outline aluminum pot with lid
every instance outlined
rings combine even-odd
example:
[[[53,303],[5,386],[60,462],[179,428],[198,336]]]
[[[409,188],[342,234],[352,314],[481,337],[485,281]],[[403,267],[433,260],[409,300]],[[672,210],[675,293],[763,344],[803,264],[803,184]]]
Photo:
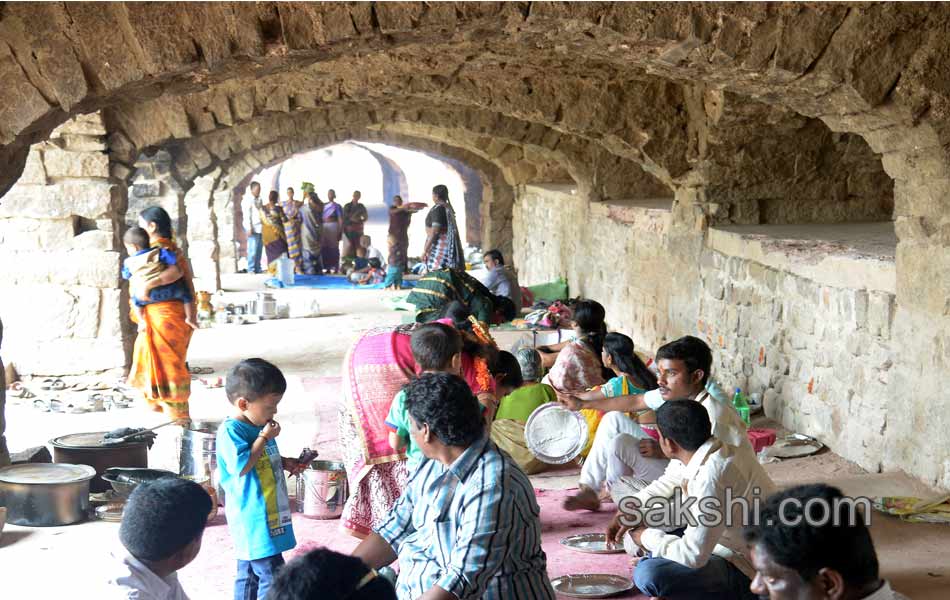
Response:
[[[90,482],[96,475],[95,469],[87,465],[65,464],[36,464],[26,463],[0,469],[0,503],[7,508],[7,522],[15,525],[32,526],[61,526],[80,522],[86,518],[89,507]]]
[[[117,444],[105,444],[105,432],[71,434],[55,438],[49,442],[53,449],[53,463],[63,463],[89,465],[95,469],[97,475],[90,485],[92,492],[98,493],[110,490],[110,484],[100,478],[109,467],[133,467],[144,468],[148,467],[148,444],[144,441],[128,441]]]

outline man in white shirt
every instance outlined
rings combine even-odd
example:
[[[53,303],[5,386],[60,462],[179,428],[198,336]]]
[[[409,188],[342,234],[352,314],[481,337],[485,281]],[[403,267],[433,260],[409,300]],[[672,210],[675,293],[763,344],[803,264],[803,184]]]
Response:
[[[514,271],[507,267],[502,253],[496,248],[485,253],[483,259],[488,275],[483,283],[494,295],[508,297],[514,304],[519,314],[522,307],[522,298],[520,286]]]
[[[113,554],[105,597],[110,599],[137,600],[189,600],[177,579],[177,571],[193,561],[200,550],[203,532],[213,504],[209,495],[198,483],[170,476],[140,485],[134,490],[125,506],[119,536],[127,553],[123,555]]]
[[[672,600],[702,597],[739,600],[756,598],[749,588],[755,571],[747,556],[742,527],[750,521],[756,506],[775,490],[775,486],[754,455],[723,442],[713,435],[707,409],[696,400],[679,400],[665,403],[656,410],[661,449],[671,459],[664,475],[633,496],[622,500],[619,512],[607,530],[607,540],[622,544],[627,536],[647,553],[644,558],[635,559],[634,582],[639,590],[647,596]],[[677,499],[682,503],[683,511],[675,511]]]
[[[249,187],[252,196],[243,198],[242,204],[243,226],[247,235],[247,273],[262,273],[261,260],[263,247],[262,238],[262,227],[260,209],[262,201],[260,197],[260,184],[253,180]]]
[[[757,572],[751,584],[752,593],[774,600],[908,600],[905,596],[893,590],[888,582],[879,577],[878,561],[871,537],[864,520],[868,515],[852,509],[854,505],[837,488],[823,484],[810,484],[795,487],[770,496],[759,515],[758,522],[745,528],[743,533],[751,552],[751,561]],[[815,519],[825,516],[826,506],[829,518]]]
[[[659,446],[627,413],[648,409],[655,410],[670,400],[684,398],[696,400],[706,407],[716,438],[755,455],[747,436],[745,424],[727,399],[716,398],[707,390],[712,361],[712,352],[705,342],[693,336],[685,336],[659,347],[656,354],[659,388],[642,395],[630,395],[583,402],[572,396],[559,396],[559,400],[570,409],[593,408],[606,412],[596,432],[592,446],[581,472],[578,494],[567,498],[563,506],[569,510],[598,510],[604,485],[616,501],[637,491],[663,473],[668,463]]]

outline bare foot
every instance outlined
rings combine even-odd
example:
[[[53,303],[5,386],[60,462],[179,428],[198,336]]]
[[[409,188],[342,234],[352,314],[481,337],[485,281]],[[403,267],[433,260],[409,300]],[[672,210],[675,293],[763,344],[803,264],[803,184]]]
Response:
[[[597,493],[589,488],[582,487],[577,494],[567,497],[563,503],[563,509],[570,511],[582,510],[597,511],[600,507],[601,503]]]
[[[186,324],[196,330],[199,329],[199,325],[195,320],[191,319],[186,319]]]

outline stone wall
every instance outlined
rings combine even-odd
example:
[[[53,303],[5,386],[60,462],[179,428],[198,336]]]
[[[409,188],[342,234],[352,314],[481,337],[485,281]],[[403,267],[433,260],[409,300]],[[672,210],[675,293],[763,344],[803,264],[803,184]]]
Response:
[[[888,385],[897,349],[891,335],[895,302],[895,269],[893,256],[842,256],[832,261],[819,241],[806,249],[780,246],[761,254],[759,242],[737,234],[712,230],[701,258],[700,311],[692,333],[706,340],[714,352],[713,372],[724,386],[736,386],[763,394],[766,413],[790,429],[816,437],[842,455],[873,472],[881,470],[885,451],[881,438],[888,422]]]
[[[160,151],[151,156],[140,156],[135,164],[135,170],[128,194],[128,209],[125,221],[128,226],[137,226],[139,213],[149,206],[160,206],[169,213],[177,240],[182,249],[187,252],[188,248],[188,221],[185,208],[185,193],[171,172],[171,156],[166,152]]]
[[[14,364],[22,375],[62,375],[125,369],[131,349],[131,326],[128,320],[128,289],[120,283],[120,267],[123,250],[119,239],[127,201],[124,181],[112,177],[105,138],[106,130],[98,114],[79,117],[60,126],[48,141],[32,146],[23,175],[0,201],[0,272],[1,276],[0,309],[6,328],[4,352],[7,361]]]
[[[605,306],[610,328],[630,335],[637,347],[647,351],[654,349],[657,341],[668,337],[670,326],[667,318],[670,276],[664,269],[663,259],[670,214],[667,202],[591,203],[575,194],[571,186],[519,186],[513,214],[514,262],[522,286],[552,281],[562,277],[568,280],[570,295],[594,298]]]

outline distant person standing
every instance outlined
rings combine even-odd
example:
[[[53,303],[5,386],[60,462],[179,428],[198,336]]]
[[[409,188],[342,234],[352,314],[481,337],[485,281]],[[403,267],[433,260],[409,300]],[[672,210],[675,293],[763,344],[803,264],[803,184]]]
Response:
[[[262,206],[262,201],[260,197],[261,187],[257,180],[250,183],[250,197],[245,197],[242,202],[242,221],[247,237],[247,273],[262,273],[261,262],[263,248],[262,235],[262,223],[260,215],[260,210]]]
[[[484,263],[489,272],[488,276],[484,283],[494,295],[508,297],[514,303],[516,310],[520,311],[522,304],[521,292],[517,277],[513,271],[505,265],[504,257],[498,249],[488,250],[484,257]]]
[[[288,256],[295,263],[295,272],[302,273],[301,237],[301,218],[300,211],[301,203],[295,200],[294,195],[294,190],[291,186],[286,189],[287,196],[282,205],[282,209],[285,217],[284,225],[288,249]]]
[[[393,197],[392,204],[389,210],[389,226],[388,233],[393,242],[390,246],[389,251],[391,255],[394,253],[399,257],[398,262],[395,266],[399,266],[404,273],[407,268],[407,260],[409,242],[408,233],[412,215],[416,211],[412,210],[405,206],[402,197],[398,195]],[[391,261],[390,266],[394,266]]]
[[[322,249],[323,217],[324,204],[319,198],[315,191],[311,191],[306,195],[306,200],[301,210],[302,221],[301,234],[303,266],[303,272],[308,275],[317,275],[323,273]]]
[[[338,273],[340,264],[340,244],[343,227],[343,208],[335,201],[336,197],[335,190],[330,189],[327,196],[328,200],[323,209],[323,230],[321,238],[321,252],[324,269],[330,273]]]
[[[361,192],[357,190],[353,192],[351,201],[343,207],[343,223],[344,231],[347,241],[344,252],[345,257],[351,257],[355,256],[355,252],[364,231],[364,225],[368,218],[368,213],[366,207],[360,203],[361,196]]]
[[[454,211],[449,201],[448,188],[444,185],[436,185],[432,191],[432,198],[434,205],[429,211],[425,220],[427,235],[423,255],[426,266],[429,271],[433,271],[445,268],[464,270],[465,262]]]

